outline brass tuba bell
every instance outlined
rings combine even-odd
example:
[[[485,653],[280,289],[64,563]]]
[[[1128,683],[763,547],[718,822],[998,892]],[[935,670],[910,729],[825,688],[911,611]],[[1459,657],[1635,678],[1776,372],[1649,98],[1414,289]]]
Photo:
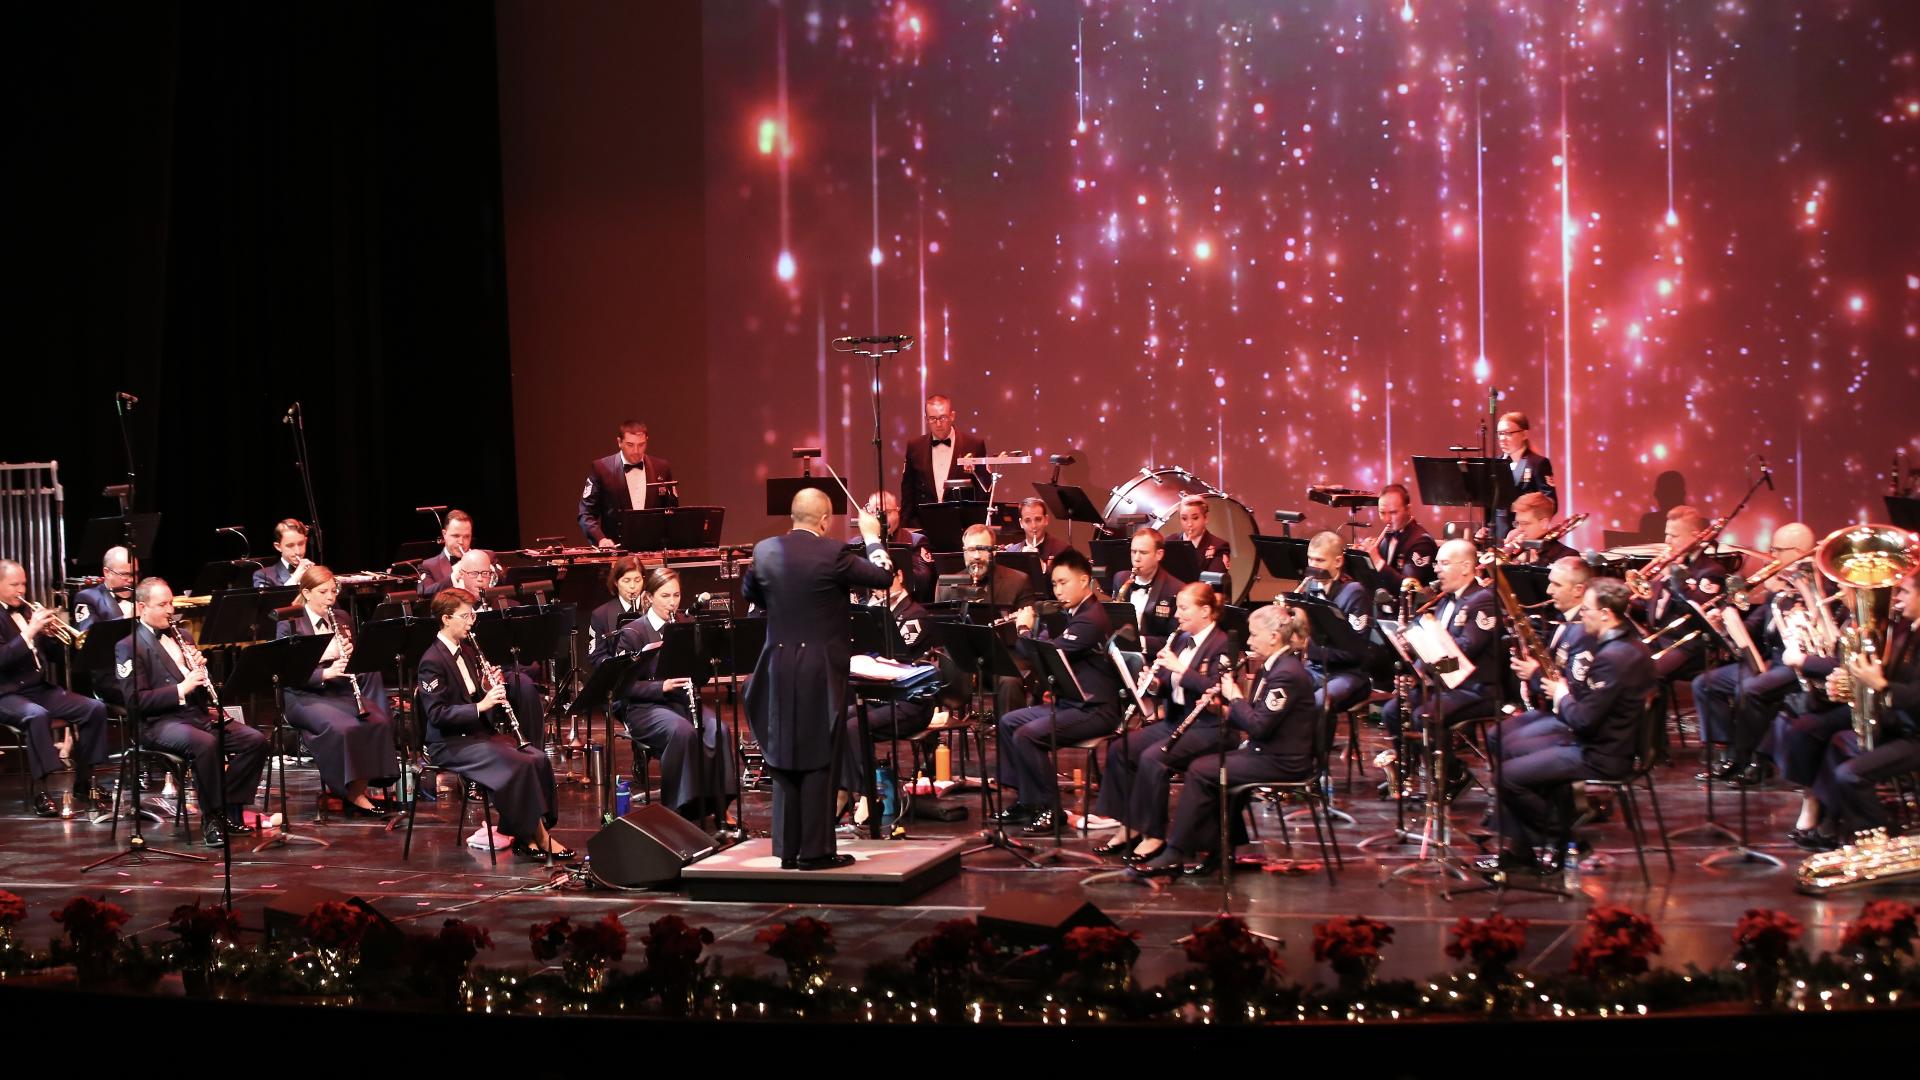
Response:
[[[1887,654],[1893,588],[1920,563],[1920,540],[1907,531],[1891,525],[1864,523],[1840,528],[1822,540],[1814,553],[1815,565],[1825,577],[1848,589],[1853,621],[1842,636],[1838,656],[1843,662],[1857,656],[1867,660],[1879,660]],[[1874,749],[1877,733],[1878,694],[1856,680],[1852,681],[1852,723],[1862,751]]]

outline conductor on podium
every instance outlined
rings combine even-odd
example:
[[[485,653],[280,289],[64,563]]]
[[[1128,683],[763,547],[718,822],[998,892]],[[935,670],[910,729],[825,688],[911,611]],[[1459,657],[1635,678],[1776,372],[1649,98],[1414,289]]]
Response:
[[[784,869],[819,870],[852,864],[853,856],[836,854],[834,847],[834,770],[844,729],[851,648],[847,628],[850,590],[889,588],[893,577],[879,519],[865,513],[859,516],[864,558],[830,535],[831,504],[823,491],[811,487],[796,493],[791,504],[792,531],[757,543],[743,586],[744,597],[767,614],[766,639],[747,690],[747,714],[773,780],[772,846]]]

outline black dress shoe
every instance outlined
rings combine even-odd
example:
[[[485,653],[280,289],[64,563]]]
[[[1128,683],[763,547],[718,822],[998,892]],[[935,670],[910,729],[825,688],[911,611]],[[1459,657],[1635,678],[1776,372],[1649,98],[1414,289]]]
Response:
[[[1183,861],[1179,855],[1170,848],[1163,848],[1150,859],[1140,861],[1130,867],[1130,873],[1140,877],[1171,877],[1181,875],[1183,868]]]
[[[1787,835],[1789,840],[1800,848],[1813,852],[1821,852],[1833,850],[1840,846],[1837,840],[1818,831],[1818,829],[1796,829],[1789,830]]]
[[[221,820],[209,817],[203,824],[203,840],[206,846],[212,848],[219,848],[225,846],[227,839],[227,833]]]
[[[1025,835],[1033,836],[1050,835],[1054,828],[1054,818],[1051,810],[1041,810],[1033,816],[1032,820],[1023,831]]]
[[[549,852],[531,841],[515,840],[510,849],[514,855],[544,861],[549,857]],[[551,858],[556,861],[572,859],[576,853],[562,845],[552,842]]]
[[[1473,869],[1485,875],[1494,876],[1519,871],[1537,871],[1540,865],[1532,855],[1508,851],[1503,851],[1495,855],[1478,858],[1473,861]]]
[[[1458,772],[1449,777],[1446,794],[1449,803],[1455,800],[1473,784],[1474,778],[1470,770],[1464,767],[1460,767]]]
[[[1142,855],[1136,851],[1130,851],[1122,856],[1122,861],[1131,866],[1141,866],[1163,857],[1169,849],[1164,845]],[[1143,837],[1141,842],[1145,842]]]
[[[243,835],[255,832],[255,827],[245,824],[244,811],[238,813],[224,815],[223,825],[226,832],[231,835]]]
[[[364,807],[352,802],[346,802],[343,807],[347,817],[367,817],[377,819],[384,819],[388,816],[389,812],[386,808],[377,804]]]
[[[1768,778],[1766,770],[1762,765],[1756,762],[1731,773],[1725,778],[1729,786],[1736,788],[1752,788],[1762,786]]]
[[[1006,825],[1023,825],[1031,822],[1039,811],[1039,807],[1016,803],[1005,807],[994,816],[994,820]]]
[[[1123,833],[1117,836],[1112,840],[1092,848],[1092,854],[1104,856],[1124,857],[1129,854],[1142,838],[1128,836]]]
[[[795,859],[795,868],[804,871],[815,871],[839,868],[853,865],[856,861],[854,855],[843,853],[833,855]]]
[[[1219,872],[1221,864],[1219,857],[1215,854],[1210,853],[1199,862],[1185,864],[1181,869],[1182,876],[1192,878],[1211,876]]]
[[[53,801],[48,793],[43,791],[36,794],[33,799],[33,811],[35,815],[45,818],[58,818],[61,814],[60,806]]]
[[[794,870],[798,868],[798,860],[791,858],[782,858],[780,861],[780,868],[784,870]]]

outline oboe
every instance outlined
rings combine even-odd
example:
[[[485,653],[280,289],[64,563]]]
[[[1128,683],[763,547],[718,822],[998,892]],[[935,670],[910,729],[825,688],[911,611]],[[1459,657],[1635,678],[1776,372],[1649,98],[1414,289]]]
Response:
[[[483,691],[490,691],[496,687],[505,687],[505,680],[500,667],[488,661],[481,654],[479,661]],[[531,745],[524,735],[510,701],[502,699],[501,705],[507,719],[509,727],[519,749],[527,750]]]

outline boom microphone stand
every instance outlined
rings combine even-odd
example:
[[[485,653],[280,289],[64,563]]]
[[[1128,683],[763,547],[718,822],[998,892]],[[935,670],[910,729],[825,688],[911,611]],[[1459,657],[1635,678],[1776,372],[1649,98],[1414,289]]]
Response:
[[[836,351],[870,358],[872,368],[871,397],[873,412],[873,436],[872,440],[876,469],[875,490],[884,491],[886,486],[881,414],[882,389],[881,362],[883,357],[910,350],[916,342],[911,334],[835,338],[831,344]]]
[[[302,407],[296,400],[283,416],[282,422],[290,427],[294,452],[294,466],[300,475],[307,505],[313,553],[311,557],[315,563],[322,562],[323,532],[318,513],[311,476],[310,457],[307,445]]]

